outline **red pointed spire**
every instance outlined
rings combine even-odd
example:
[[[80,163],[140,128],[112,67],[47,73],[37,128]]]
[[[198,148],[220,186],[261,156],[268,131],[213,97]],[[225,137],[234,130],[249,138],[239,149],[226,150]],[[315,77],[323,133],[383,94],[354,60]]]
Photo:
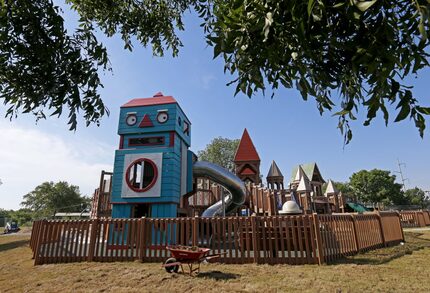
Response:
[[[140,124],[139,125],[140,128],[147,127],[153,127],[153,124],[148,114],[145,114]]]
[[[235,162],[242,161],[260,161],[259,155],[258,154],[250,137],[246,128],[245,128],[237,150],[235,156],[234,160]]]

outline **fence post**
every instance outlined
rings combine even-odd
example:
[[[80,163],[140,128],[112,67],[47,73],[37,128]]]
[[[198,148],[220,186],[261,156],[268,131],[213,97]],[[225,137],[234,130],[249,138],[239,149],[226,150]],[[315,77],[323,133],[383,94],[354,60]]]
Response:
[[[256,222],[257,218],[255,214],[253,214],[250,218],[251,222],[252,238],[253,251],[254,263],[258,263],[258,260],[260,252],[259,250],[258,243],[258,237],[257,224]]]
[[[198,222],[198,216],[194,216],[194,218],[192,220],[193,226],[192,224],[193,234],[193,246],[197,246],[198,242],[197,244],[197,238],[198,224],[197,226]]]
[[[354,214],[351,214],[351,216],[353,224],[354,235],[356,247],[356,252],[357,254],[360,250],[359,239],[358,241],[357,226],[355,216]]]
[[[386,247],[385,235],[384,233],[382,221],[382,218],[379,211],[377,211],[376,214],[378,219],[380,230],[381,238],[383,246]]]
[[[41,264],[41,262],[39,252],[42,245],[43,239],[44,230],[46,222],[46,220],[41,220],[40,223],[39,228],[37,232],[37,240],[35,249],[33,255],[33,257],[35,260],[34,264],[37,265]]]
[[[93,260],[95,249],[97,232],[98,230],[98,219],[96,218],[97,219],[93,219],[91,225],[91,231],[89,245],[88,256],[87,261],[91,262]]]
[[[324,263],[325,263],[324,255],[324,251],[321,236],[320,225],[318,217],[319,216],[315,213],[313,213],[312,216],[313,220],[315,237],[316,241],[316,250],[318,250],[318,258],[317,256],[318,264],[320,265]],[[314,253],[316,253],[315,250]]]
[[[401,232],[402,234],[402,241],[405,242],[405,240],[402,224],[401,219],[401,215],[399,211],[396,211],[396,212],[398,216],[399,223]]]
[[[140,250],[140,261],[143,262],[144,260],[144,256],[146,252],[145,250],[146,244],[146,237],[145,233],[146,219],[147,218],[143,217],[139,219],[140,227],[140,237],[141,239],[139,240]]]

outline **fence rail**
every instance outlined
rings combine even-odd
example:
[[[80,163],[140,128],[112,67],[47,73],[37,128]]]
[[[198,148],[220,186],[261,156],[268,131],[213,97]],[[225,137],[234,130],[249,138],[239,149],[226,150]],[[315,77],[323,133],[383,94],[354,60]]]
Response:
[[[430,225],[430,211],[401,211],[400,214],[401,223],[402,227],[406,228],[417,227],[424,227]]]
[[[354,214],[282,216],[264,216],[213,218],[160,218],[76,220],[70,221],[58,220],[50,221],[44,220],[34,222],[30,245],[34,254],[35,264],[92,261],[108,262],[115,261],[163,262],[169,255],[167,245],[190,245],[210,248],[215,253],[221,253],[220,262],[236,264],[250,263],[287,264],[318,264],[331,262],[344,256],[354,254],[361,251],[398,243],[404,239],[399,214],[382,212],[360,215]]]

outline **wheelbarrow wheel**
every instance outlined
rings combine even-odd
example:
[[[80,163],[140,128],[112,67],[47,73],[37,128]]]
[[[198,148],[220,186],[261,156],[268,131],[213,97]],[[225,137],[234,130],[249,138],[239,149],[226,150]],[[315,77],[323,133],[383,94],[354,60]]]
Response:
[[[165,267],[166,272],[171,273],[177,273],[179,270],[179,265],[172,265],[174,266],[169,266]],[[177,262],[178,261],[174,258],[170,258],[165,261],[166,266],[168,264]]]

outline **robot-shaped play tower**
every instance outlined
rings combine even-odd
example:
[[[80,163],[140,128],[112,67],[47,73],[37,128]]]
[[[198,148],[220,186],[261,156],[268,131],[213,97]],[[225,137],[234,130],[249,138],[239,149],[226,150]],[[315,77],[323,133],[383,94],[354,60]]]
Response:
[[[154,97],[134,99],[121,106],[118,130],[120,137],[120,145],[115,154],[112,191],[112,218],[168,217],[176,217],[178,204],[181,196],[192,190],[192,152],[188,150],[190,145],[191,123],[174,98],[170,96],[165,96],[161,93],[157,93]]]

